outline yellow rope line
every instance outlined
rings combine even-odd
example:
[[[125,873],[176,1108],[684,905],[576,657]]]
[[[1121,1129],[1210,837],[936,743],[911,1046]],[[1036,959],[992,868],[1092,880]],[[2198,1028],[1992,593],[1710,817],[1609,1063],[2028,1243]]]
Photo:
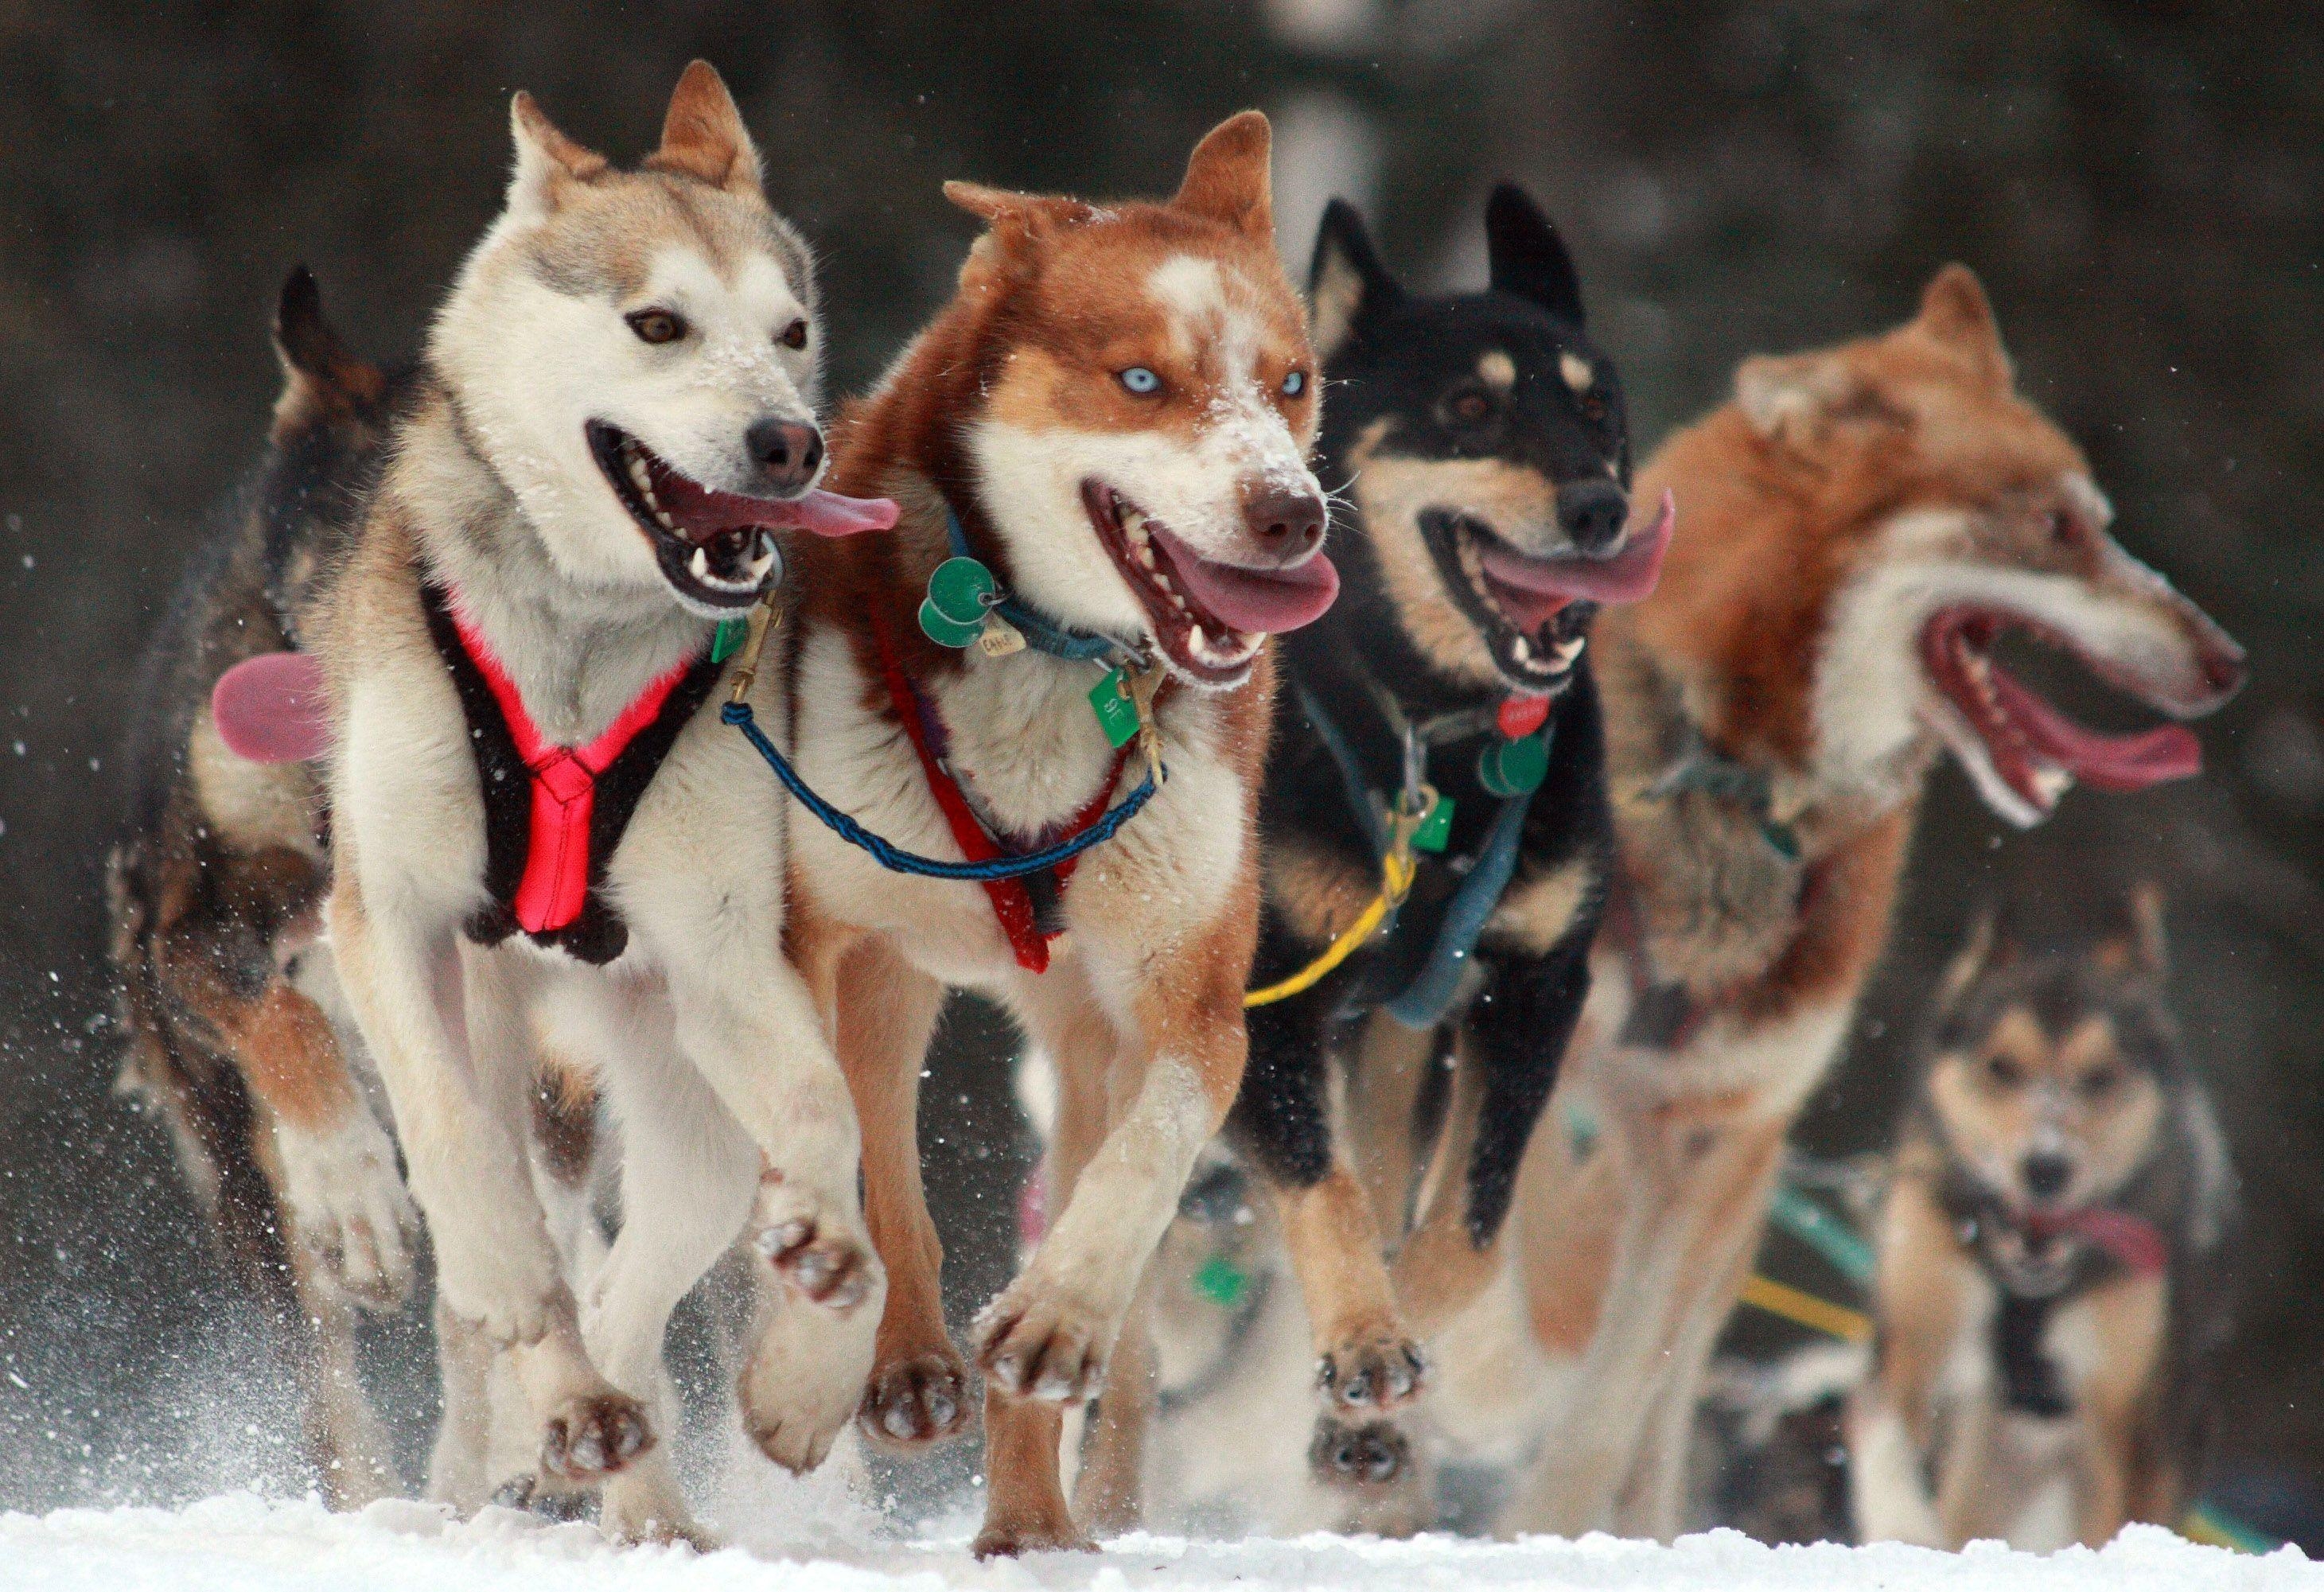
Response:
[[[1250,1008],[1278,1002],[1304,992],[1334,971],[1376,931],[1389,911],[1405,898],[1416,874],[1416,864],[1409,853],[1409,826],[1403,828],[1388,856],[1383,859],[1383,888],[1348,929],[1342,932],[1321,955],[1294,974],[1276,983],[1247,993],[1242,1005]]]
[[[1867,1314],[1829,1302],[1763,1275],[1754,1275],[1747,1280],[1740,1295],[1740,1302],[1847,1342],[1868,1342],[1874,1329]]]

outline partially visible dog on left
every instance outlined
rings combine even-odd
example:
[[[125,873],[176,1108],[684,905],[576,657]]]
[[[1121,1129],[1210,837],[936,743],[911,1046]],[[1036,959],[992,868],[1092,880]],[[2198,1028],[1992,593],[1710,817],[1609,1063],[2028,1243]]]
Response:
[[[2088,943],[2025,951],[1984,919],[1957,957],[1938,995],[1880,1228],[1875,1373],[1849,1412],[1851,1488],[1860,1537],[1952,1548],[1996,1536],[2031,1550],[2107,1542],[2130,1521],[2175,1526],[2196,1493],[2214,1413],[2209,1401],[2213,1367],[2232,1322],[2229,1265],[2236,1214],[2235,1180],[2209,1100],[2183,1049],[2164,999],[2165,955],[2160,896],[2143,887],[2129,897],[2121,925]]]

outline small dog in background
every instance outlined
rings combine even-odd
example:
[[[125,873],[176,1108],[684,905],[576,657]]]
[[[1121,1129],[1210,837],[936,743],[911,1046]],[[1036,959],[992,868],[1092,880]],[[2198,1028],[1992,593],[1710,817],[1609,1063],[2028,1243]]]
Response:
[[[378,465],[389,418],[405,383],[351,353],[325,319],[316,280],[302,266],[284,282],[272,332],[285,379],[260,467],[220,529],[194,558],[143,663],[126,759],[130,790],[123,834],[107,861],[111,950],[125,1053],[119,1090],[151,1102],[168,1125],[184,1176],[210,1219],[223,1251],[275,1328],[302,1392],[306,1455],[334,1505],[355,1507],[396,1488],[377,1421],[355,1377],[353,1307],[400,1309],[410,1290],[416,1221],[391,1144],[350,1064],[330,956],[318,943],[320,904],[328,886],[323,805],[313,767],[300,760],[254,761],[232,749],[211,704],[219,678],[242,661],[297,647],[320,574],[340,558]]]
[[[1850,1409],[1851,1489],[1860,1537],[1950,1547],[1995,1536],[2028,1550],[2107,1542],[2129,1521],[2174,1523],[2199,1484],[2209,1424],[2206,1394],[2212,1362],[2228,1330],[2227,1264],[2236,1218],[2235,1179],[2209,1101],[2186,1059],[2165,1003],[2162,906],[2157,891],[2143,886],[2129,897],[2123,924],[2090,943],[2025,952],[1982,921],[1946,975],[1932,1017],[1921,1082],[1905,1123],[1880,1228],[1877,1368]]]

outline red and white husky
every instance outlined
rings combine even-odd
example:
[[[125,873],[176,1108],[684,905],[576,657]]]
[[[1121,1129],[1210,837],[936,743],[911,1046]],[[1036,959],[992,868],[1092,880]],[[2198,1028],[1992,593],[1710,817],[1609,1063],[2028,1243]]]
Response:
[[[816,546],[807,556],[808,607],[790,654],[800,768],[825,796],[899,845],[945,859],[1046,846],[1126,797],[1149,768],[1139,745],[1111,746],[1089,700],[1106,666],[1056,655],[1056,633],[1107,639],[1150,707],[1167,773],[1149,805],[1071,869],[995,887],[895,873],[803,818],[793,824],[791,949],[829,1014],[866,1131],[867,1216],[891,1282],[862,1423],[874,1439],[912,1443],[946,1436],[965,1420],[965,1374],[939,1313],[937,1245],[919,1185],[914,1111],[922,1056],[946,985],[978,989],[1005,1005],[1059,1070],[1062,1104],[1049,1172],[1054,1220],[1025,1271],[980,1320],[976,1354],[985,1374],[990,1505],[980,1554],[1083,1543],[1059,1481],[1063,1409],[1109,1389],[1081,1488],[1083,1525],[1104,1530],[1133,1517],[1148,1365],[1142,1323],[1127,1332],[1143,1270],[1194,1159],[1234,1099],[1246,1059],[1242,1007],[1257,923],[1254,817],[1274,687],[1264,636],[1314,619],[1335,594],[1322,492],[1305,462],[1317,426],[1314,364],[1300,306],[1273,247],[1267,121],[1246,112],[1204,138],[1171,201],[1105,207],[954,183],[947,196],[990,225],[964,267],[956,297],[835,432],[836,485],[896,498],[904,516],[896,537]],[[1047,632],[1014,652],[936,646],[915,621],[956,521],[966,545]]]

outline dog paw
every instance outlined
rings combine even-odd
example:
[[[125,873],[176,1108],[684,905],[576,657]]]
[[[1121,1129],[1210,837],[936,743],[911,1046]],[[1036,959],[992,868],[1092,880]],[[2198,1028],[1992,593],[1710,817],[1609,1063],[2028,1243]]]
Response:
[[[1108,1354],[1120,1321],[1065,1290],[1042,1286],[1029,1277],[1021,1277],[979,1315],[974,1328],[979,1344],[978,1361],[990,1383],[1009,1397],[1068,1404],[1096,1397],[1102,1388]]]
[[[955,1435],[965,1425],[969,1413],[966,1367],[957,1356],[948,1353],[918,1356],[876,1367],[866,1388],[858,1418],[865,1434],[888,1446],[918,1446],[935,1442]]]
[[[368,1110],[356,1104],[339,1127],[318,1134],[276,1118],[275,1139],[283,1172],[284,1195],[298,1236],[353,1301],[369,1310],[390,1312],[401,1307],[410,1293],[419,1217],[398,1171],[393,1146]]]
[[[738,1398],[744,1430],[769,1460],[797,1474],[814,1469],[825,1460],[840,1431],[861,1410],[875,1353],[875,1335],[884,1286],[874,1286],[868,1308],[845,1316],[805,1302],[790,1287],[768,1287],[753,1345],[738,1379]]]
[[[1095,1543],[1067,1518],[1047,1521],[987,1521],[972,1543],[973,1556],[981,1560],[997,1558],[1016,1558],[1030,1553],[1057,1551],[1094,1551]]]
[[[1380,1334],[1337,1343],[1319,1357],[1315,1385],[1327,1404],[1337,1410],[1392,1409],[1411,1401],[1419,1392],[1425,1378],[1425,1363],[1417,1346],[1397,1335]]]
[[[666,1466],[639,1465],[604,1486],[600,1519],[601,1530],[610,1538],[622,1544],[686,1545],[706,1554],[724,1546],[719,1538],[692,1518]]]
[[[597,1500],[590,1492],[550,1486],[538,1474],[525,1473],[510,1478],[494,1490],[489,1500],[491,1505],[518,1511],[543,1521],[559,1523],[592,1522],[595,1514]]]
[[[853,1311],[873,1293],[884,1277],[875,1253],[859,1221],[835,1219],[833,1215],[762,1195],[755,1247],[788,1287],[811,1302],[842,1314]]]
[[[643,1411],[634,1400],[613,1392],[576,1396],[566,1401],[546,1422],[540,1449],[540,1471],[554,1482],[586,1483],[619,1472],[653,1446],[654,1438]]]
[[[1356,1424],[1345,1423],[1327,1415],[1319,1419],[1309,1453],[1311,1471],[1323,1484],[1342,1488],[1382,1486],[1395,1480],[1410,1461],[1410,1440],[1392,1422],[1372,1421]]]

